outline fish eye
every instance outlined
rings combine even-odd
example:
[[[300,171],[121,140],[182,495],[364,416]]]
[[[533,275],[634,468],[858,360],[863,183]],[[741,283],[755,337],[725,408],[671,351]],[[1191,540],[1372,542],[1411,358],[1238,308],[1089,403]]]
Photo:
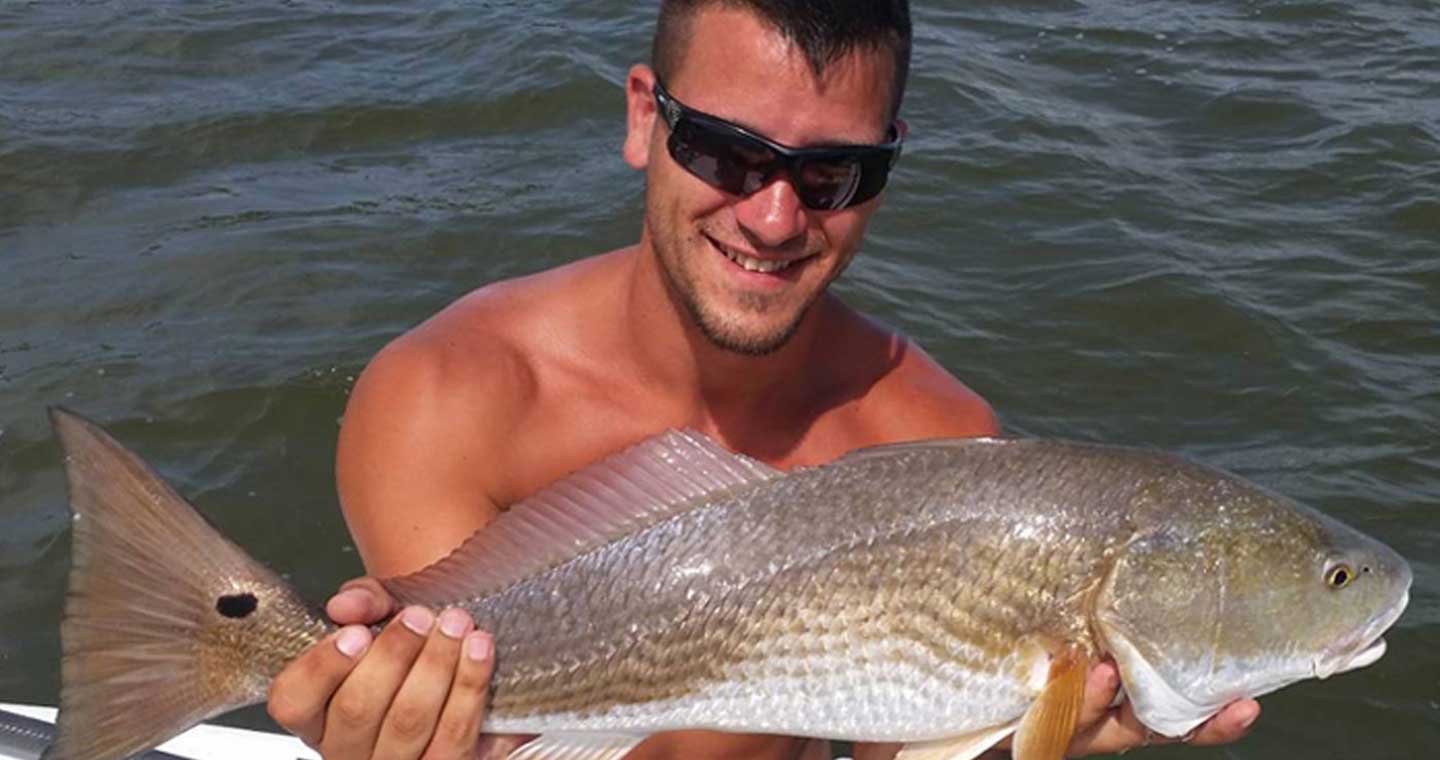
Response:
[[[1348,564],[1342,563],[1337,563],[1329,568],[1325,574],[1325,581],[1328,586],[1333,589],[1340,589],[1346,587],[1353,579],[1355,574]]]

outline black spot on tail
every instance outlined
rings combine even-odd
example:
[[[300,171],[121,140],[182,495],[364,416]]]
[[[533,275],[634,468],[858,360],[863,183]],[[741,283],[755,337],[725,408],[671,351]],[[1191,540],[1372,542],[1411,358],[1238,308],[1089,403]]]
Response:
[[[257,609],[258,599],[254,594],[246,592],[244,593],[225,595],[218,598],[216,604],[216,611],[228,618],[238,619],[247,617]]]

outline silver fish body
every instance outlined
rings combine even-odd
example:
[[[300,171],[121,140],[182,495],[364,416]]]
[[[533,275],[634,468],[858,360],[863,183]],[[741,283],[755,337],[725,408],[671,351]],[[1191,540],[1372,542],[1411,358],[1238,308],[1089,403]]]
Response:
[[[1043,440],[932,441],[862,450],[824,466],[783,474],[698,436],[676,431],[582,470],[520,504],[432,568],[386,583],[400,599],[433,605],[462,604],[496,637],[496,669],[486,731],[544,734],[514,757],[617,757],[651,732],[689,728],[909,743],[908,757],[972,756],[1013,731],[1019,757],[1052,757],[1067,741],[1086,664],[1114,655],[1139,718],[1157,732],[1182,734],[1232,700],[1373,661],[1408,598],[1410,569],[1394,551],[1346,526],[1223,472],[1152,451]],[[177,565],[170,583],[189,583],[194,632],[206,664],[171,668],[163,677],[197,679],[206,696],[191,700],[211,713],[263,698],[268,677],[326,631],[271,574],[194,519],[171,514],[188,509],[132,456],[97,428],[62,412],[55,419],[67,448],[79,557],[66,624],[60,760],[107,760],[142,748],[204,715],[156,716],[148,734],[117,718],[113,738],[65,745],[67,727],[101,714],[106,681],[134,678],[97,659],[87,632],[112,620],[133,620],[141,604],[97,604],[95,574],[145,547],[128,537],[122,550],[107,532],[158,519],[209,562],[205,573]],[[221,614],[221,598],[255,600],[244,616]]]

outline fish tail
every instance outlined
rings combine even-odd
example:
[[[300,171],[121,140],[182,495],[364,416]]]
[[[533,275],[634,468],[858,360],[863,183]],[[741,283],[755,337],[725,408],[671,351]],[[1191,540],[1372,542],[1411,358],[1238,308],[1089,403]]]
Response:
[[[265,699],[270,681],[286,660],[325,634],[326,626],[285,582],[224,537],[143,462],[96,425],[71,412],[53,407],[49,415],[63,447],[72,508],[72,565],[61,633],[63,653],[57,739],[44,756],[45,760],[116,760],[155,746],[211,716]]]

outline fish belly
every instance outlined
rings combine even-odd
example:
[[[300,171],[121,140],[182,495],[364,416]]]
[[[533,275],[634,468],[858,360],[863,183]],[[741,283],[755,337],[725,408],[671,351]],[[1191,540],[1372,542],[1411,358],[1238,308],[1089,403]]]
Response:
[[[707,681],[688,694],[650,701],[616,704],[601,708],[518,715],[499,710],[492,713],[484,730],[501,733],[543,733],[556,730],[651,733],[671,730],[694,729],[820,737],[856,741],[912,741],[938,739],[1009,722],[1021,715],[1036,694],[1032,684],[1014,674],[1023,669],[1015,662],[1000,662],[992,673],[937,659],[915,642],[850,642],[840,639],[829,642],[803,642],[826,649],[807,657],[774,657],[736,664],[726,678]],[[794,648],[801,642],[777,642],[781,648]]]

